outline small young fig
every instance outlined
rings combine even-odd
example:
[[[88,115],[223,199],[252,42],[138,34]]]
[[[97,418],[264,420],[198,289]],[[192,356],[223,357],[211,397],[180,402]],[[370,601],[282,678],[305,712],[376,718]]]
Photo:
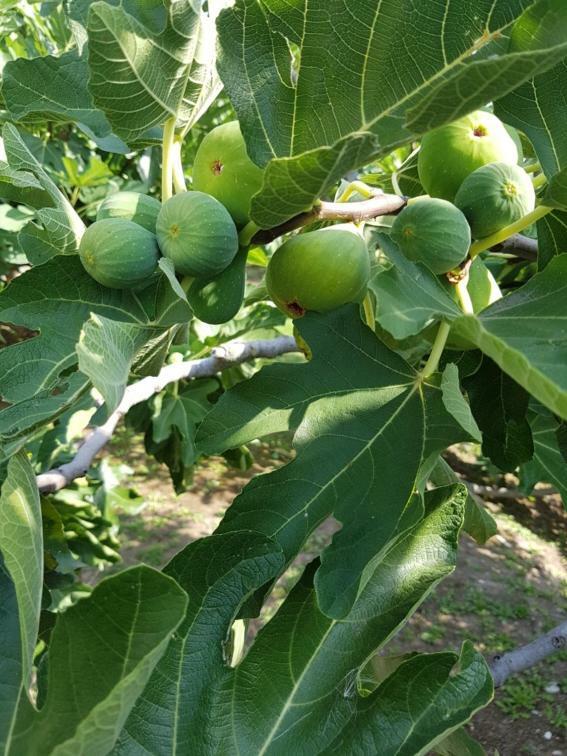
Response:
[[[203,322],[211,324],[222,324],[232,319],[238,313],[244,298],[246,275],[247,248],[242,248],[227,268],[215,277],[206,279],[194,278],[187,292],[187,298],[196,317]]]
[[[268,291],[275,304],[291,318],[301,317],[307,311],[327,312],[349,302],[359,301],[364,295],[370,272],[369,256],[365,242],[354,226],[346,224],[317,230],[294,236],[283,243],[272,256],[267,268],[266,283]]]
[[[471,240],[471,232],[464,214],[450,202],[436,198],[420,197],[410,202],[396,218],[392,226],[391,236],[406,257],[415,262],[423,262],[436,274],[446,273],[461,264],[467,256]]]
[[[535,192],[529,175],[520,166],[503,163],[491,163],[476,170],[465,179],[455,197],[455,203],[462,211],[467,218],[471,228],[473,237],[478,239],[486,237],[515,222],[535,208]]]
[[[248,155],[238,121],[232,121],[216,127],[205,136],[196,153],[193,168],[193,185],[195,189],[211,195],[221,202],[228,210],[238,227],[242,227],[249,221],[251,197],[261,189],[263,177],[263,170],[251,161]]]
[[[207,278],[218,275],[233,261],[238,249],[238,235],[236,227],[226,208],[215,198],[197,190],[175,195],[163,204],[157,219],[156,230],[158,243],[163,255],[172,260],[176,272],[188,276]]]
[[[119,289],[141,288],[150,281],[151,276],[156,272],[159,255],[159,251],[156,238],[152,233],[132,221],[120,218],[107,218],[96,222],[87,228],[80,242],[79,253],[82,264],[91,277],[104,286]]]
[[[465,178],[476,169],[488,163],[501,162],[516,164],[518,160],[518,151],[515,143],[502,122],[493,114],[483,111],[476,111],[464,117],[432,130],[424,135],[418,155],[418,173],[422,185],[430,196],[452,201]]]
[[[155,234],[157,217],[161,208],[161,204],[156,198],[133,191],[126,191],[113,193],[103,201],[99,207],[97,214],[97,220],[102,220],[106,218],[122,218],[134,222]]]

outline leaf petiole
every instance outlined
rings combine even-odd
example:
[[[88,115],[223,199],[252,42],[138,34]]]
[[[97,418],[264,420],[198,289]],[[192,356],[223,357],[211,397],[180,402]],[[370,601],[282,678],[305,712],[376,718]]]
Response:
[[[467,287],[468,281],[468,275],[459,281],[455,286],[458,299],[461,308],[464,314],[469,315],[474,315],[474,310],[471,298]]]
[[[255,235],[260,229],[253,221],[249,221],[242,229],[239,234],[239,247],[248,247],[251,243],[252,239]]]
[[[439,325],[435,340],[433,344],[431,352],[427,361],[420,374],[421,381],[431,376],[437,370],[441,356],[445,347],[450,330],[452,324],[442,321]]]
[[[367,199],[371,199],[376,195],[376,191],[360,180],[356,180],[349,183],[336,201],[339,202],[347,202],[354,193],[357,193]]]
[[[172,197],[173,191],[173,150],[176,119],[172,117],[166,121],[164,125],[162,147],[162,184],[161,186],[162,200],[164,202]]]
[[[364,298],[363,303],[363,307],[366,324],[374,331],[375,329],[375,316],[374,309],[371,298],[370,293],[367,293]]]
[[[472,244],[469,253],[470,258],[473,259],[482,252],[505,241],[511,236],[520,232],[540,219],[553,210],[553,208],[544,205],[540,205],[519,220],[503,228],[497,232],[483,239],[478,240]]]
[[[182,141],[179,139],[175,139],[172,145],[171,150],[172,172],[173,170],[173,184],[175,193],[182,193],[187,191],[182,162],[181,150],[182,146]]]

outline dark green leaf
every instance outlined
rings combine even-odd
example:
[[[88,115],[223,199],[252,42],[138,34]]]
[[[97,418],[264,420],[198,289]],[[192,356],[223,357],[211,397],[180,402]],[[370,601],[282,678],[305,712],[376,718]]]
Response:
[[[314,565],[308,568],[272,621],[261,631],[244,661],[231,673],[227,673],[212,712],[213,752],[314,754],[327,752],[339,741],[350,744],[340,752],[367,753],[396,753],[388,739],[395,730],[402,743],[405,738],[422,738],[421,748],[468,718],[489,699],[492,687],[488,670],[481,657],[467,650],[464,667],[474,666],[475,674],[463,675],[462,685],[448,685],[448,674],[457,660],[456,656],[430,658],[423,681],[403,664],[382,684],[389,686],[402,669],[405,688],[403,697],[395,694],[397,718],[387,708],[388,696],[382,696],[380,687],[370,699],[359,697],[357,690],[357,674],[366,661],[411,614],[435,584],[454,568],[458,535],[463,513],[464,492],[461,487],[451,487],[426,493],[426,513],[388,553],[374,564],[372,573],[347,616],[340,620],[329,619],[318,607],[313,586]],[[353,751],[360,725],[380,727],[380,740],[371,747]],[[409,703],[406,697],[412,683],[425,689]],[[429,723],[414,736],[415,721],[423,715]],[[429,684],[439,685],[436,697],[424,694]],[[440,716],[442,707],[451,714],[447,722]],[[373,714],[368,711],[370,701]]]
[[[35,219],[27,223],[25,227],[18,233],[18,242],[31,265],[41,265],[55,255],[65,255],[78,254],[78,240],[68,224],[67,217],[61,209],[53,208],[45,208],[38,211]]]
[[[388,350],[360,320],[358,306],[348,306],[327,315],[308,314],[297,323],[302,336],[313,350],[313,358],[308,364],[270,366],[225,394],[202,424],[198,437],[199,448],[210,454],[239,445],[257,437],[295,427],[296,460],[274,472],[254,479],[230,507],[219,529],[223,532],[250,527],[278,540],[289,562],[293,558],[310,532],[331,513],[344,525],[325,553],[317,578],[317,590],[323,611],[333,617],[347,614],[358,592],[364,572],[393,536],[409,504],[422,452],[424,428],[423,407],[414,371],[399,357]]]
[[[239,0],[219,18],[220,55],[219,71],[239,117],[252,159],[261,166],[268,163],[263,191],[252,202],[252,217],[261,227],[270,227],[306,209],[348,171],[438,125],[451,120],[509,92],[537,74],[554,66],[567,54],[567,42],[557,40],[546,18],[536,20],[537,42],[531,50],[508,54],[497,43],[526,7],[525,0],[516,0],[473,8],[466,2],[422,6],[409,0],[384,0],[379,3],[352,3],[345,0],[321,0],[292,6],[275,0]],[[565,7],[549,11],[558,24],[565,18]],[[288,43],[287,35],[298,51]]]
[[[141,292],[108,289],[96,283],[86,272],[77,256],[55,256],[44,265],[32,269],[12,282],[0,295],[0,319],[41,332],[37,336],[4,349],[0,353],[0,383],[3,396],[7,401],[19,401],[32,396],[38,391],[50,389],[58,384],[61,374],[77,364],[76,346],[82,329],[92,312],[100,318],[130,325],[134,331],[141,328],[166,329],[176,322],[185,322],[189,316],[188,305],[175,296],[165,276]],[[88,342],[82,348],[81,358],[85,359]],[[101,359],[94,354],[93,360]]]
[[[111,128],[104,114],[95,108],[87,86],[89,74],[85,56],[80,56],[75,49],[59,57],[49,56],[9,61],[3,69],[2,93],[11,119],[23,123],[41,123],[47,120],[66,123],[71,121],[88,127],[91,133],[98,138],[110,136]]]
[[[469,406],[461,391],[458,367],[453,363],[448,363],[443,372],[441,384],[443,403],[446,409],[475,441],[482,441],[482,435]]]
[[[2,682],[0,690],[0,748],[4,754],[9,752],[11,735],[16,711],[22,690],[22,658],[20,629],[16,591],[14,585],[4,564],[2,554],[0,553],[0,678]]]
[[[533,442],[530,427],[526,418],[529,396],[522,387],[508,376],[491,360],[485,359],[479,371],[464,381],[469,398],[474,417],[481,429],[483,438],[482,451],[497,467],[504,471],[513,471],[521,464],[528,461],[533,455]]]
[[[0,501],[0,550],[3,556],[4,566],[13,583],[17,600],[21,642],[22,681],[25,686],[30,682],[32,665],[40,614],[43,576],[43,548],[41,532],[41,514],[39,496],[31,464],[23,450],[12,457],[8,464],[8,475],[2,486]]]
[[[396,339],[403,339],[418,333],[435,319],[453,320],[461,315],[461,311],[437,277],[424,265],[413,263],[405,258],[387,234],[377,233],[376,238],[380,246],[394,265],[389,269],[378,272],[371,280],[369,285],[376,297],[376,321]]]
[[[378,753],[385,756],[411,756],[429,751],[436,741],[467,721],[492,699],[493,687],[490,672],[482,656],[475,650],[470,642],[466,642],[459,657],[453,653],[423,654],[404,662],[370,697],[364,699],[357,716],[325,753],[347,753],[355,754]]]
[[[195,440],[196,429],[211,407],[207,397],[219,387],[215,381],[201,380],[191,382],[187,387],[175,395],[165,392],[153,398],[151,403],[153,411],[148,429],[145,436],[146,450],[155,456],[158,461],[165,463],[168,467],[176,493],[182,493],[187,487],[197,455]]]
[[[91,76],[89,86],[95,103],[106,115],[116,134],[130,145],[142,139],[152,127],[161,126],[169,117],[176,117],[180,123],[190,125],[196,121],[219,91],[214,65],[214,23],[201,9],[199,0],[168,0],[160,9],[157,4],[93,2],[87,20],[88,43],[88,59]]]
[[[542,272],[536,275],[516,292],[493,304],[477,316],[465,316],[458,320],[453,327],[477,346],[528,392],[561,417],[567,418],[567,329],[563,326],[567,315],[567,256],[560,256],[554,258]],[[482,422],[476,417],[483,430]]]
[[[172,633],[183,618],[187,607],[187,596],[172,579],[144,565],[120,573],[101,582],[86,599],[82,600],[59,616],[51,637],[48,661],[47,695],[44,706],[38,713],[27,712],[14,739],[14,753],[56,753],[62,756],[75,756],[79,753],[108,754],[115,742],[130,710],[167,647]]]
[[[32,668],[40,615],[43,578],[43,551],[39,497],[31,465],[25,453],[20,452],[8,462],[7,476],[2,486],[0,498],[0,591],[2,598],[0,605],[0,669],[2,673],[0,689],[0,742],[5,753],[9,751],[19,699],[27,700],[26,692],[31,682]]]
[[[544,481],[558,488],[564,504],[567,508],[567,463],[561,453],[557,439],[557,432],[560,426],[554,417],[545,408],[536,406],[535,410],[531,408],[528,416],[533,436],[534,454],[533,460],[524,467],[529,469],[530,478],[536,481]]]
[[[487,510],[479,499],[468,492],[465,505],[465,514],[463,526],[463,531],[472,537],[478,543],[482,545],[498,532],[497,522]],[[461,481],[456,474],[444,459],[440,457],[428,477],[435,486],[453,485]]]
[[[184,620],[127,721],[114,753],[138,756],[142,747],[147,753],[163,754],[177,751],[187,753],[209,752],[204,734],[213,722],[209,719],[216,681],[227,672],[223,649],[232,621],[245,598],[277,575],[283,566],[283,555],[276,543],[250,530],[222,535],[217,535],[192,543],[176,556],[165,569],[189,594],[189,608]]]

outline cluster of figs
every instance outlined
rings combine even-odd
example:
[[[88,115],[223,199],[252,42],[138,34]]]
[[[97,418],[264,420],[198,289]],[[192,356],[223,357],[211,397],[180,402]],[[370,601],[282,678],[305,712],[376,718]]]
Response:
[[[247,247],[239,247],[239,231],[249,222],[251,197],[261,189],[264,172],[249,158],[238,122],[234,121],[216,127],[202,140],[194,160],[192,190],[175,195],[162,204],[156,198],[133,192],[118,192],[101,203],[96,220],[86,231],[80,243],[80,256],[85,269],[99,283],[110,288],[139,289],[148,286],[157,274],[160,255],[171,260],[177,274],[184,279],[184,287],[195,315],[206,323],[224,323],[236,315],[244,298]],[[390,233],[404,255],[412,261],[425,263],[433,273],[444,276],[459,267],[467,257],[472,239],[486,238],[530,212],[536,203],[531,177],[518,165],[522,148],[517,134],[489,112],[479,111],[425,134],[418,157],[419,180],[428,194],[411,200],[394,221]],[[370,257],[361,229],[353,224],[341,224],[301,233],[287,239],[269,259],[265,284],[274,303],[291,318],[301,317],[308,310],[324,312],[364,298],[370,274]],[[501,296],[497,284],[480,258],[476,258],[470,270],[469,291],[476,312]]]

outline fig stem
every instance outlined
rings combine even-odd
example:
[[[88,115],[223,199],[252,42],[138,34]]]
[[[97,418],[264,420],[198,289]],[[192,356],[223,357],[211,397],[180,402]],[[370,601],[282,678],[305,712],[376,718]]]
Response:
[[[474,315],[474,310],[471,298],[467,288],[468,280],[468,275],[456,283],[456,291],[460,306],[464,314],[469,315]]]
[[[539,162],[534,162],[525,166],[524,165],[524,170],[528,173],[535,173],[541,170],[541,166]]]
[[[375,329],[375,319],[374,308],[372,302],[371,297],[369,292],[367,292],[364,298],[363,303],[363,307],[366,324],[374,331]]]
[[[252,239],[259,230],[259,228],[253,221],[249,221],[242,229],[239,234],[239,247],[246,247],[250,245]]]
[[[251,239],[253,243],[264,244],[268,243],[287,233],[320,220],[351,222],[362,222],[386,215],[394,215],[400,212],[407,203],[407,198],[392,194],[385,194],[380,191],[373,191],[372,198],[357,202],[334,202],[320,201],[314,205],[312,209],[299,214],[279,225],[270,229],[262,229]]]
[[[182,193],[187,191],[187,189],[183,169],[181,151],[182,143],[179,139],[175,139],[171,147],[173,178],[173,185],[176,193]]]
[[[503,228],[497,232],[483,239],[478,240],[472,244],[469,253],[470,258],[474,259],[478,254],[506,241],[509,237],[520,232],[553,210],[553,208],[544,205],[540,205],[517,221]]]
[[[164,125],[162,145],[162,178],[161,187],[162,201],[164,202],[172,197],[173,192],[172,188],[173,182],[173,149],[176,120],[172,117],[166,121]]]
[[[420,376],[422,380],[430,377],[437,369],[450,332],[451,325],[445,321],[441,321],[428,359],[424,367],[421,372]]]
[[[359,180],[354,180],[348,184],[342,193],[337,199],[337,202],[347,202],[354,193],[357,193],[367,199],[374,197],[375,193],[373,189],[363,182]]]
[[[541,173],[536,176],[532,178],[532,183],[535,189],[537,189],[543,186],[547,183],[547,179],[545,175]]]

